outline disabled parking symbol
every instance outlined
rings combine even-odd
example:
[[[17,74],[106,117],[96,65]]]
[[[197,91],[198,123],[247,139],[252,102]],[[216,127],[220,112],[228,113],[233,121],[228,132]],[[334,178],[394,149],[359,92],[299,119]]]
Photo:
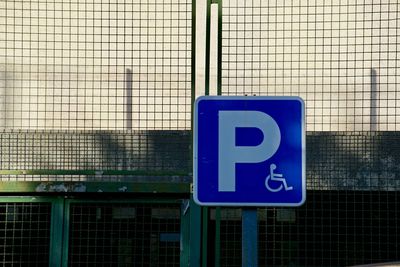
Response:
[[[265,187],[271,192],[278,192],[282,190],[283,189],[286,191],[294,190],[292,186],[288,186],[286,180],[283,176],[283,174],[275,173],[274,174],[274,170],[278,167],[274,164],[271,164],[270,167],[270,173],[267,177],[265,181]],[[270,184],[271,180],[272,181],[279,183],[280,183],[279,187],[275,188],[271,187]]]
[[[207,96],[198,98],[195,105],[193,159],[194,175],[193,179],[194,199],[199,205],[216,206],[299,206],[305,202],[305,137],[304,114],[304,103],[299,97],[241,97],[219,96]]]

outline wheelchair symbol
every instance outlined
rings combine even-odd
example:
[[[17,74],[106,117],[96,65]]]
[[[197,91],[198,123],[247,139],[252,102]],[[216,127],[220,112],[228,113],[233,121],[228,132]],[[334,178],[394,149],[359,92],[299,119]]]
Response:
[[[274,173],[274,170],[278,167],[274,164],[271,164],[270,167],[270,173],[267,177],[265,181],[265,187],[271,192],[278,192],[282,190],[284,188],[285,191],[289,191],[294,189],[293,188],[291,185],[290,188],[287,184],[286,180],[283,176],[283,174]],[[276,188],[274,188],[270,187],[269,183],[271,180],[277,182],[281,182],[280,186]]]

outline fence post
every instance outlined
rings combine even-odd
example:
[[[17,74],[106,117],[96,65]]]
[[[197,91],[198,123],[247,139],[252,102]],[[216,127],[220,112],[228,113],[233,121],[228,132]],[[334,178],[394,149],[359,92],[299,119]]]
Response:
[[[127,68],[126,70],[125,77],[125,123],[125,129],[127,130],[131,130],[132,128],[132,80],[133,78],[131,69]]]
[[[51,215],[50,241],[49,266],[56,267],[62,267],[63,249],[63,243],[64,221],[64,200],[61,196],[52,200]]]
[[[200,267],[201,257],[201,207],[199,206],[194,202],[192,197],[191,196],[190,205],[190,259],[190,267]]]
[[[258,267],[258,231],[257,212],[257,208],[243,208],[242,213],[242,266],[251,267]]]

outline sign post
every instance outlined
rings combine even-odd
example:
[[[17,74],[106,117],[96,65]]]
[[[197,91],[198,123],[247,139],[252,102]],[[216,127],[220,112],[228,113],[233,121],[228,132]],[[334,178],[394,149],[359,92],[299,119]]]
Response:
[[[243,207],[243,266],[257,266],[257,211],[256,207],[266,206],[281,207],[293,207],[303,205],[306,196],[305,169],[305,136],[304,103],[299,97],[255,97],[205,96],[197,99],[195,104],[194,131],[194,177],[193,181],[194,199],[197,204],[204,206],[230,206]]]
[[[258,230],[257,209],[255,208],[243,208],[242,211],[242,266],[248,266],[255,267],[259,264],[257,262],[258,260]]]

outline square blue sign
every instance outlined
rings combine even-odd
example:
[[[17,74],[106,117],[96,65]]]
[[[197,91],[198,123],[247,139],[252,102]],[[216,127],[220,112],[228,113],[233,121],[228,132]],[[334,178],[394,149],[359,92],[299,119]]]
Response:
[[[306,194],[305,169],[305,134],[304,103],[302,99],[298,97],[216,96],[204,96],[198,98],[195,103],[194,134],[194,199],[199,205],[214,206],[299,206],[305,202]]]

